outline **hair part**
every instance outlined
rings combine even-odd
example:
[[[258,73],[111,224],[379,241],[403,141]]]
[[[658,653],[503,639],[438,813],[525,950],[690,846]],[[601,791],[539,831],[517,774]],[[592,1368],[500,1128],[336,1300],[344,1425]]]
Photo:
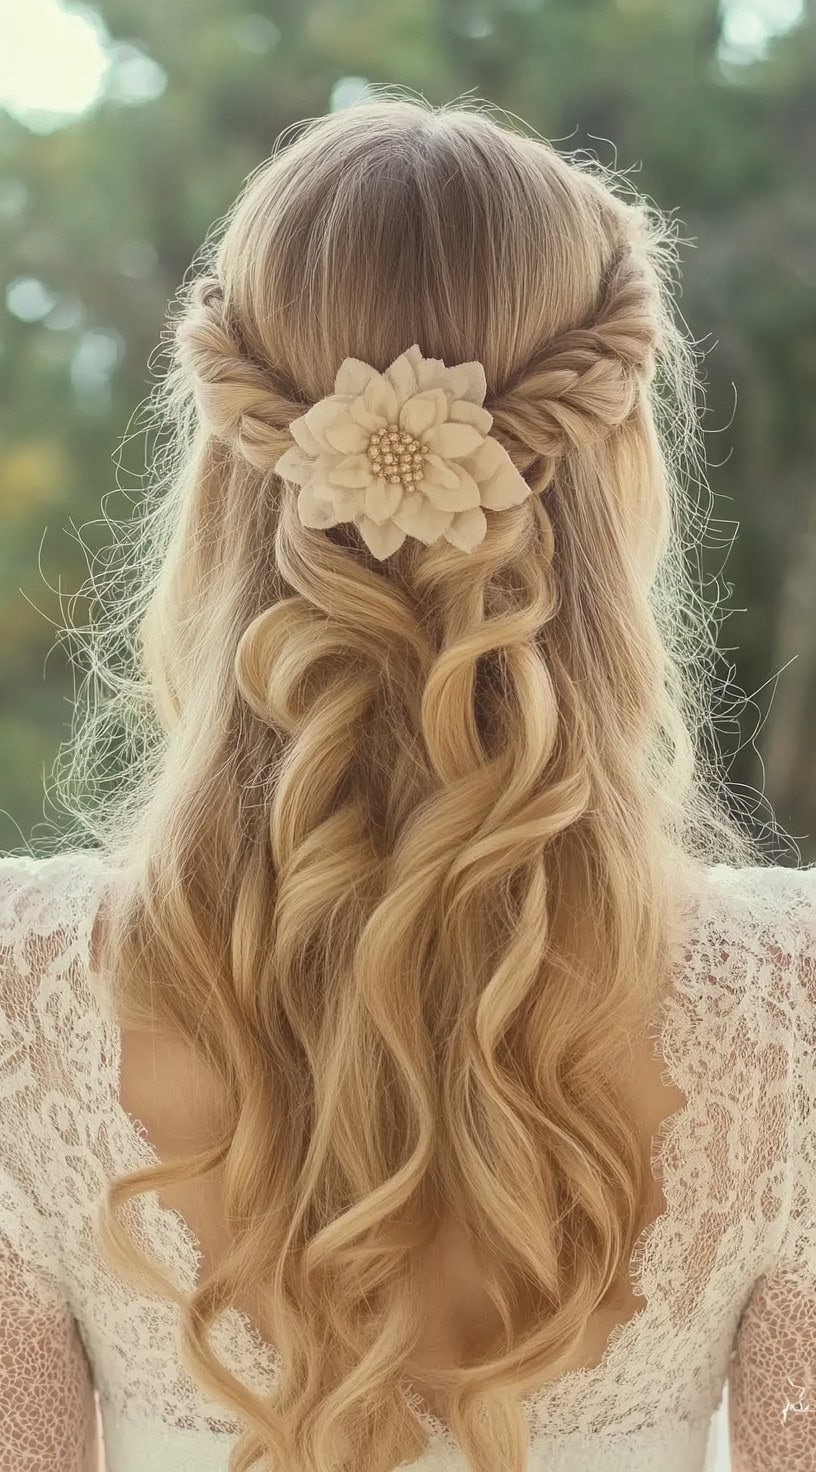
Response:
[[[247,1428],[229,1463],[232,1472],[267,1463],[281,1472],[388,1472],[425,1442],[402,1392],[421,1326],[420,1261],[449,1216],[485,1256],[485,1285],[507,1330],[485,1361],[437,1376],[472,1472],[525,1466],[519,1389],[568,1362],[592,1314],[625,1286],[650,1181],[619,1079],[632,1034],[654,1010],[666,974],[670,884],[708,862],[753,856],[698,748],[709,714],[712,627],[686,568],[689,480],[702,484],[694,353],[671,305],[675,227],[600,165],[566,157],[477,110],[383,97],[310,122],[253,175],[181,294],[169,335],[170,364],[153,409],[168,431],[136,532],[121,535],[139,570],[91,645],[102,696],[74,739],[71,773],[93,788],[79,820],[130,879],[111,900],[103,959],[122,1016],[171,1030],[216,1074],[224,1095],[220,1138],[194,1156],[123,1177],[109,1190],[99,1230],[111,1263],[180,1302],[186,1366]],[[329,392],[345,356],[383,368],[411,342],[447,363],[482,361],[494,432],[535,491],[522,505],[488,515],[487,536],[472,553],[410,540],[378,565],[349,525],[318,532],[299,523],[294,488],[272,472],[292,418]],[[138,1192],[201,1176],[221,1167],[231,1252],[188,1299],[136,1249],[117,1213]],[[261,1398],[220,1364],[207,1337],[213,1322],[248,1287],[259,1294],[281,1358],[280,1383]],[[105,764],[115,730],[120,756],[112,781]]]

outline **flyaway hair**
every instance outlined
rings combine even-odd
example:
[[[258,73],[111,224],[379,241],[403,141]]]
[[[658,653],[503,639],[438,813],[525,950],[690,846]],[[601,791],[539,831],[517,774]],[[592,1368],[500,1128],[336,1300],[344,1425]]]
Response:
[[[608,171],[472,109],[381,96],[300,126],[253,175],[186,281],[168,321],[169,364],[154,405],[161,439],[138,521],[121,532],[128,580],[92,633],[91,712],[78,720],[69,764],[91,794],[77,821],[128,878],[111,897],[99,959],[121,1016],[179,1037],[218,1082],[223,1109],[216,1137],[196,1155],[124,1178],[111,1187],[99,1225],[114,1266],[181,1304],[182,1345],[189,1372],[245,1426],[229,1472],[386,1472],[419,1454],[426,1439],[405,1395],[422,1321],[421,1266],[447,1219],[471,1236],[504,1329],[487,1358],[438,1377],[471,1472],[523,1472],[526,1433],[518,1394],[568,1361],[592,1313],[624,1293],[650,1182],[621,1084],[633,1032],[656,1007],[665,978],[669,910],[685,878],[709,861],[747,862],[749,850],[709,757],[712,628],[684,557],[701,470],[695,353],[673,303],[675,226]],[[340,363],[351,356],[381,372],[410,346],[445,364],[482,363],[492,431],[532,493],[487,518],[484,539],[467,554],[442,537],[428,546],[410,535],[385,561],[372,556],[353,521],[308,528],[297,514],[298,486],[274,472],[294,420],[332,392]],[[133,1243],[119,1212],[133,1194],[219,1171],[231,1250],[189,1299]],[[274,1394],[262,1397],[221,1364],[208,1337],[215,1319],[251,1292],[282,1363]]]

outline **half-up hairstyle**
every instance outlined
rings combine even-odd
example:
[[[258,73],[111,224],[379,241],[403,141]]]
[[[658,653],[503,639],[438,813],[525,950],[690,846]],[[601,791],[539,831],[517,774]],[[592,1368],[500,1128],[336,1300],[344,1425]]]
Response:
[[[436,1377],[472,1472],[523,1472],[525,1439],[520,1393],[569,1362],[592,1314],[624,1295],[651,1182],[621,1080],[634,1034],[653,1013],[665,982],[671,899],[706,861],[745,861],[749,849],[701,759],[711,628],[686,571],[689,483],[699,483],[695,357],[670,304],[676,237],[670,222],[604,172],[472,110],[383,97],[308,123],[254,175],[183,289],[170,323],[171,362],[157,402],[166,438],[130,555],[138,571],[109,626],[108,695],[77,737],[75,762],[96,789],[88,827],[127,880],[110,897],[100,959],[123,1021],[148,1022],[185,1042],[220,1085],[224,1126],[198,1154],[127,1176],[111,1187],[100,1226],[110,1262],[180,1304],[184,1358],[192,1376],[232,1412],[243,1431],[230,1472],[385,1472],[420,1452],[426,1438],[407,1390],[423,1320],[422,1267],[446,1221],[469,1234],[503,1327],[487,1358]],[[317,531],[299,521],[295,487],[273,473],[294,419],[331,391],[340,361],[351,356],[382,370],[411,344],[448,364],[480,360],[495,434],[534,492],[521,504],[493,513],[475,551],[409,539],[383,563],[372,558],[352,522]],[[220,1171],[231,1250],[189,1298],[141,1254],[117,1214],[133,1194]],[[215,1319],[251,1291],[282,1364],[274,1391],[264,1398],[222,1366],[209,1337]],[[109,792],[87,752],[119,722],[119,764]]]

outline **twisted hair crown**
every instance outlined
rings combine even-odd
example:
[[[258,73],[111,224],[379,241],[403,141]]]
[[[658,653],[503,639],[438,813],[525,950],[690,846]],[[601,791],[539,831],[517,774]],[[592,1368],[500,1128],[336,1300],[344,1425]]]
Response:
[[[337,370],[333,394],[311,405],[290,398],[276,387],[270,370],[249,356],[228,313],[221,284],[215,275],[202,277],[192,286],[187,311],[177,329],[179,357],[193,383],[199,413],[208,430],[261,473],[274,472],[299,487],[298,510],[303,525],[321,529],[352,520],[372,553],[380,560],[393,554],[409,534],[430,545],[442,536],[468,553],[484,538],[487,524],[483,508],[496,512],[548,487],[562,457],[607,437],[631,415],[654,368],[655,324],[650,284],[630,252],[623,252],[610,273],[602,306],[594,323],[559,333],[501,394],[488,399],[484,369],[478,361],[452,365],[424,357],[417,343],[398,356],[381,375],[371,364],[347,357]]]

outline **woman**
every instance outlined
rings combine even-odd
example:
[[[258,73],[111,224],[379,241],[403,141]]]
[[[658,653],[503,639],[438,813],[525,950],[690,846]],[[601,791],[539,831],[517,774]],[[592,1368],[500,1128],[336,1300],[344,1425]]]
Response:
[[[697,749],[706,716],[709,622],[684,573],[688,484],[697,466],[694,355],[671,310],[674,233],[657,211],[619,193],[610,177],[473,111],[384,97],[310,123],[254,175],[180,300],[162,404],[176,432],[131,555],[140,579],[108,620],[113,651],[134,646],[133,668],[108,661],[111,696],[76,733],[76,765],[112,728],[129,770],[62,853],[4,860],[1,1468],[87,1472],[96,1459],[93,1390],[99,1394],[108,1472],[310,1472],[427,1469],[692,1472],[703,1467],[710,1421],[727,1383],[735,1470],[816,1466],[816,1232],[816,873],[766,866],[731,818]]]

